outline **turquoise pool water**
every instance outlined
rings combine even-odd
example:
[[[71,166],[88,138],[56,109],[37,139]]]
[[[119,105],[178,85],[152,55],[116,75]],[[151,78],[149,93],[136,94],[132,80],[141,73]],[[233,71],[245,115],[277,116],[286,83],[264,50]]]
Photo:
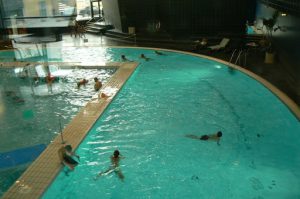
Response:
[[[60,132],[60,128],[68,124],[71,120],[79,111],[96,93],[94,90],[93,78],[97,76],[102,82],[106,82],[116,69],[57,69],[53,74],[60,72],[62,74],[61,79],[53,84],[53,93],[49,93],[46,83],[40,77],[40,82],[32,85],[32,77],[26,78],[21,78],[15,73],[15,69],[7,69],[0,69],[0,154],[26,147],[42,144],[48,145],[55,136]],[[1,163],[5,160],[0,158],[0,197],[5,192],[30,164],[20,165],[15,165],[11,167],[2,167]],[[83,77],[89,80],[89,84],[78,89],[75,83]],[[24,101],[17,101],[21,99]]]
[[[44,199],[61,198],[192,198],[271,198],[300,198],[300,141],[299,137],[300,127],[299,122],[282,102],[259,83],[238,71],[232,71],[222,64],[202,58],[167,51],[163,56],[156,55],[152,50],[134,49],[106,49],[106,54],[110,54],[109,61],[119,61],[120,55],[125,54],[128,59],[141,62],[137,69],[104,113],[98,120],[90,131],[88,135],[76,151],[81,157],[79,166],[67,177],[62,170],[44,195]],[[95,180],[96,174],[107,169],[110,164],[110,157],[115,149],[119,149],[121,153],[125,158],[121,160],[121,169],[125,177],[124,183],[113,173]],[[199,140],[190,139],[184,136],[190,134],[200,135],[213,133],[220,130],[224,133],[219,147],[215,142],[207,142]],[[152,59],[147,62],[138,58],[141,52]]]

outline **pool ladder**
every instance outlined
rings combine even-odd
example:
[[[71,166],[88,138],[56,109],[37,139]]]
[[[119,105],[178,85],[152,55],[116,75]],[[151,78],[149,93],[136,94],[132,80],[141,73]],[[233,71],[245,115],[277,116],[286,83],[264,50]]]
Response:
[[[242,63],[241,64],[242,60],[240,60],[244,58],[243,62],[244,61],[243,65],[246,66],[247,60],[248,48],[247,50],[241,49],[237,50],[239,49],[235,49],[232,54],[230,58],[229,62],[234,64],[237,65],[235,64],[241,65]],[[235,59],[235,62],[232,61]]]

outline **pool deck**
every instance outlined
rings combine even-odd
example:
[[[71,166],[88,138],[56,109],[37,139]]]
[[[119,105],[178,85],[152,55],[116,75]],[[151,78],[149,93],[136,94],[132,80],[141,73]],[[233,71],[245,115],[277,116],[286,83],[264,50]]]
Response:
[[[105,68],[117,67],[117,70],[105,85],[104,84],[100,91],[110,91],[108,98],[99,98],[97,93],[88,104],[80,110],[80,111],[63,130],[63,137],[66,144],[70,144],[75,150],[87,134],[96,121],[104,111],[114,97],[134,71],[139,64],[135,62],[124,62],[122,63],[109,63],[104,66],[102,65],[98,67]],[[29,199],[40,198],[47,188],[59,173],[62,168],[62,165],[58,157],[58,150],[63,146],[61,138],[59,134],[48,146],[42,153],[30,166],[23,174],[10,188],[3,196],[3,199]],[[28,65],[28,62],[24,63],[5,63],[2,67],[20,67]],[[61,65],[65,66],[67,65],[74,66],[74,63],[58,63]],[[83,64],[81,65],[77,63],[77,66],[85,67]]]

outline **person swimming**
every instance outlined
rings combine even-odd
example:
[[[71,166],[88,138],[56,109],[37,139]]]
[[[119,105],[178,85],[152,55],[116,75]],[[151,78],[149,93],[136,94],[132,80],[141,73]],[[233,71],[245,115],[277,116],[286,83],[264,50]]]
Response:
[[[216,132],[218,133],[207,135],[198,136],[194,135],[186,135],[186,137],[194,139],[198,139],[206,141],[210,140],[215,141],[216,141],[219,146],[220,144],[220,140],[222,136],[222,132],[220,131]]]
[[[73,156],[77,157],[79,161],[80,158],[79,155],[75,154],[72,150],[72,146],[71,145],[67,145],[62,147],[58,150],[58,155],[61,162],[63,164],[66,166],[70,169],[69,171],[65,171],[65,173],[67,176],[69,172],[74,170],[74,169],[78,164],[78,162],[77,161],[73,159]]]
[[[125,55],[121,55],[121,60],[124,61],[129,61],[126,57]]]
[[[94,87],[95,91],[99,91],[102,86],[102,84],[96,76],[94,79],[95,82]]]
[[[115,172],[122,181],[123,181],[125,177],[124,176],[119,166],[120,159],[125,158],[121,156],[120,157],[120,153],[119,150],[115,150],[112,156],[111,157],[111,166],[106,170],[107,171],[101,172],[94,178],[95,180],[101,176],[109,174],[112,172]]]
[[[48,92],[52,93],[53,92],[52,89],[52,85],[55,79],[56,78],[52,76],[50,72],[48,72],[47,76],[45,78],[46,84],[47,82]]]
[[[79,89],[82,85],[85,86],[88,82],[88,80],[84,79],[83,79],[78,82],[77,83],[77,88]]]
[[[151,59],[147,57],[143,54],[142,55],[141,53],[140,58],[147,60],[145,61],[149,61]]]
[[[159,51],[155,50],[155,53],[158,55],[165,55],[165,54]]]

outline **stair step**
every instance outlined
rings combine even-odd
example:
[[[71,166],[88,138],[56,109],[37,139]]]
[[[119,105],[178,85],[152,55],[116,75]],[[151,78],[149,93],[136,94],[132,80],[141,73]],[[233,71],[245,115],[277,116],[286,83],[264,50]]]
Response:
[[[111,35],[122,37],[126,37],[131,36],[127,33],[124,33],[116,31],[115,32],[112,28],[112,30],[108,30],[107,29],[106,34]]]
[[[87,29],[86,32],[100,34],[102,32],[100,31],[91,29]]]
[[[98,31],[102,30],[106,30],[105,27],[99,27],[91,25],[90,25],[85,28],[89,29],[100,30]]]

